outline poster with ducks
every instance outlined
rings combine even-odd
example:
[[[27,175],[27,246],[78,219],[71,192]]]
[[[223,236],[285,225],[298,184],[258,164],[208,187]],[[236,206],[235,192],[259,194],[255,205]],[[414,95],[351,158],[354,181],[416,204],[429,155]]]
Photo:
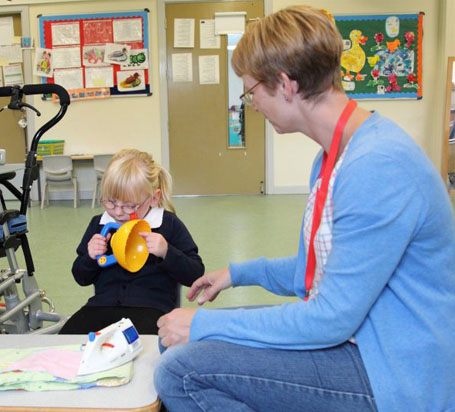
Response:
[[[386,99],[393,98],[418,99],[422,98],[422,38],[423,30],[422,26],[424,13],[415,14],[371,15],[334,16],[336,24],[343,38],[344,48],[341,58],[341,72],[343,86],[347,94],[356,99]]]

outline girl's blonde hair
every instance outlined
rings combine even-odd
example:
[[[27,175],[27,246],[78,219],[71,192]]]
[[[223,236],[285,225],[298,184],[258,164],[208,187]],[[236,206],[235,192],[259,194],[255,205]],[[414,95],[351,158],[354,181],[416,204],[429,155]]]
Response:
[[[144,200],[144,194],[152,197],[157,189],[161,189],[161,197],[158,206],[175,213],[175,209],[171,201],[172,189],[172,178],[168,171],[163,167],[155,162],[150,154],[134,149],[124,149],[114,155],[108,165],[102,179],[101,186],[101,195],[102,199],[114,199],[123,202],[140,202]]]
[[[291,79],[297,81],[300,95],[305,99],[317,98],[320,94],[331,88],[342,91],[340,61],[343,48],[342,38],[334,22],[326,12],[307,6],[291,6],[247,25],[245,32],[234,51],[231,62],[234,70],[238,76],[248,75],[261,82],[270,90],[275,90],[280,80],[280,75],[284,72]]]

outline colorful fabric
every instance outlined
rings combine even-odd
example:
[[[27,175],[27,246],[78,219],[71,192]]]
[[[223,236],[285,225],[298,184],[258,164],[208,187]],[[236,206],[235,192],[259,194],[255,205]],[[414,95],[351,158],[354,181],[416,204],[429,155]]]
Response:
[[[11,390],[43,391],[50,390],[63,390],[84,389],[97,386],[118,386],[128,383],[132,377],[132,362],[101,372],[80,376],[77,373],[82,355],[81,345],[66,345],[53,347],[41,347],[22,349],[0,349],[0,391]]]

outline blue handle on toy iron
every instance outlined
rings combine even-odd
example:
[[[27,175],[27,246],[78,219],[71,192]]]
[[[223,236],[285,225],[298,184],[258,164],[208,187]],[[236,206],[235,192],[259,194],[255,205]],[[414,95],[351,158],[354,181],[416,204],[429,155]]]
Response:
[[[110,266],[117,263],[117,261],[116,257],[112,254],[110,255],[101,255],[97,256],[97,262],[99,266],[104,267]],[[117,230],[121,225],[120,223],[110,222],[106,224],[105,224],[100,233],[102,236],[106,237],[108,233],[111,229],[115,229]]]

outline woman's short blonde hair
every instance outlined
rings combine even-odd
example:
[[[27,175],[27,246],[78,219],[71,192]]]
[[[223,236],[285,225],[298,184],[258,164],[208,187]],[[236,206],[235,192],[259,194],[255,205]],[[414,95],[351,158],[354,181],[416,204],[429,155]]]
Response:
[[[171,201],[172,189],[172,179],[168,171],[160,165],[155,162],[150,154],[134,149],[124,149],[114,155],[108,165],[102,179],[101,186],[101,195],[102,199],[118,200],[122,202],[133,202],[140,203],[147,196],[153,196],[157,189],[161,189],[161,195],[159,206],[176,213]]]
[[[254,22],[249,23],[244,34],[233,53],[232,64],[234,70],[238,76],[248,75],[261,82],[270,90],[275,90],[279,82],[281,73],[285,73],[291,79],[297,81],[300,95],[305,99],[311,99],[331,88],[342,91],[340,64],[340,60],[343,49],[343,43],[342,38],[333,20],[324,12],[308,6],[292,6],[274,13]]]

